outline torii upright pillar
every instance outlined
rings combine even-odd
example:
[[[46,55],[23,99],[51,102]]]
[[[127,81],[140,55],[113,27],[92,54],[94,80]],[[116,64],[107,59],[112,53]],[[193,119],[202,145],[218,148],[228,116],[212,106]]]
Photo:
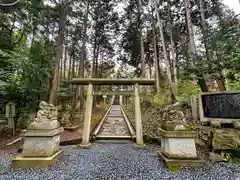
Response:
[[[139,146],[140,147],[144,145],[143,138],[142,122],[141,109],[140,102],[139,89],[139,85],[137,84],[135,84],[135,91],[134,95],[135,103],[135,113],[136,129],[136,146]]]
[[[92,109],[93,101],[93,85],[91,82],[88,86],[87,99],[86,103],[86,107],[84,117],[84,125],[83,129],[82,142],[80,146],[83,147],[88,147],[90,145],[89,140],[91,124]]]

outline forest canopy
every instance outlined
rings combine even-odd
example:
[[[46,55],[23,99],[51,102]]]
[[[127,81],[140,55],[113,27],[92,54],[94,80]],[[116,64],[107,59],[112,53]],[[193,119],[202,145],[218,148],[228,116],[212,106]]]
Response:
[[[58,104],[58,97],[64,93],[68,95],[72,102],[73,109],[76,109],[76,102],[80,98],[80,109],[83,109],[85,93],[83,87],[72,87],[68,82],[74,77],[85,77],[108,78],[116,77],[131,78],[135,77],[142,78],[155,78],[157,83],[152,92],[159,96],[169,90],[172,103],[184,97],[201,91],[205,92],[216,90],[214,83],[219,91],[240,89],[240,16],[219,0],[171,0],[167,1],[143,0],[130,0],[126,1],[112,0],[42,0],[20,0],[14,4],[15,1],[1,1],[0,3],[0,76],[1,98],[14,101],[18,107],[29,110],[37,108],[40,100],[45,100],[53,104]],[[11,4],[5,6],[6,2]]]

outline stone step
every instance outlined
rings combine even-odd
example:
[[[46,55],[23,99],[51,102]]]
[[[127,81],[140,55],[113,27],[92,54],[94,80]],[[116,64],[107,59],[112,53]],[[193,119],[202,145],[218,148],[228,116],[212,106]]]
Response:
[[[8,120],[6,116],[4,115],[6,114],[0,114],[0,121],[6,121],[7,123]]]
[[[66,126],[65,125],[64,130],[73,131],[74,131],[80,127],[81,126],[74,125],[72,126]]]
[[[5,120],[1,120],[0,118],[0,124],[7,124],[7,121]]]
[[[112,139],[108,140],[95,140],[95,143],[104,144],[130,144],[128,143],[132,144],[135,142],[132,140],[128,140],[122,139],[124,140],[120,139],[115,139],[111,140]]]

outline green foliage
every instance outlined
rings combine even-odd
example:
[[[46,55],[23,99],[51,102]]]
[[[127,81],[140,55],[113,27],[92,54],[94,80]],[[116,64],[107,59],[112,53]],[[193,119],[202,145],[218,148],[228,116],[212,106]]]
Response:
[[[179,100],[185,100],[191,96],[192,95],[197,95],[201,92],[200,88],[192,85],[190,81],[184,80],[186,81],[183,81],[179,82],[178,86],[178,90],[177,97]]]
[[[227,162],[232,163],[233,159],[233,155],[229,152],[221,152],[221,156],[225,158],[223,159]]]
[[[153,96],[152,101],[153,104],[157,104],[162,105],[169,104],[171,101],[170,93],[168,89],[164,89],[163,92],[161,92]]]
[[[20,113],[18,118],[17,121],[17,127],[22,129],[26,129],[30,122],[30,118],[28,114],[29,113],[28,110],[24,109],[19,109]]]
[[[53,49],[53,44],[46,41],[35,41],[30,49],[26,46],[26,42],[23,37],[21,45],[16,50],[12,51],[0,50],[0,55],[1,59],[5,61],[5,67],[1,69],[3,76],[0,77],[10,85],[6,87],[7,95],[3,98],[14,101],[17,105],[18,109],[26,108],[26,109],[35,111],[38,106],[39,100],[43,95],[47,93],[47,84],[51,76],[51,64],[53,56],[52,47]],[[15,36],[19,36],[16,33]]]
[[[178,89],[176,95],[177,93],[177,98],[179,101],[183,101],[187,99],[192,95],[198,95],[201,91],[199,87],[193,86],[189,80],[181,80],[178,85]],[[161,92],[157,94],[153,95],[152,99],[152,103],[154,104],[158,104],[163,105],[170,104],[171,101],[170,92],[168,88],[163,88]]]
[[[240,90],[240,80],[236,80],[234,81],[230,81],[228,84],[228,90],[232,91],[239,90]]]

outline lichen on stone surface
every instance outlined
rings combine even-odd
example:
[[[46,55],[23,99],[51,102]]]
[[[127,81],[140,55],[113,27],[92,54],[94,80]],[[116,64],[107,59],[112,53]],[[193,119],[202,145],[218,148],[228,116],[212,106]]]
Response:
[[[45,101],[41,101],[39,105],[39,109],[40,109],[37,113],[37,117],[33,120],[36,122],[49,121],[53,120],[57,120],[57,115],[58,111],[56,107],[54,105],[46,103]]]

